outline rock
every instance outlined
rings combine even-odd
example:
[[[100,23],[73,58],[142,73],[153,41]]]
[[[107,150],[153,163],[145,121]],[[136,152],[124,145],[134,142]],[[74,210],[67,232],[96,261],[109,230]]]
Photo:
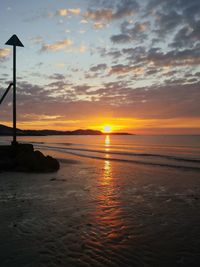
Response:
[[[46,158],[46,162],[49,164],[47,164],[49,169],[56,170],[58,170],[60,166],[58,161],[54,158],[50,156],[47,156]]]
[[[0,160],[0,170],[7,170],[12,169],[14,164],[11,158],[7,156],[3,157],[1,157]]]
[[[48,156],[44,156],[40,151],[34,151],[33,146],[32,144],[18,144],[14,146],[0,146],[0,170],[12,171],[33,172],[53,172],[58,170],[60,166],[58,161],[52,157]]]

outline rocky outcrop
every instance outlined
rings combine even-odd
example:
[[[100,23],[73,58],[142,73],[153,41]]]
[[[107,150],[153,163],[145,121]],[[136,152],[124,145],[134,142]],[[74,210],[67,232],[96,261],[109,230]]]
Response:
[[[16,144],[15,146],[11,145],[12,146],[0,146],[0,171],[12,171],[33,172],[54,172],[58,170],[59,168],[59,162],[54,158],[50,156],[45,156],[39,151],[34,151],[33,145],[31,144]]]

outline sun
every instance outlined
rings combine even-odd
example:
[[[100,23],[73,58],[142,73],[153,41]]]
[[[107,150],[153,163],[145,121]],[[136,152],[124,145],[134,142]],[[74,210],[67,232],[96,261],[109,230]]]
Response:
[[[106,133],[111,133],[112,131],[112,127],[108,125],[105,125],[103,128],[103,132]]]

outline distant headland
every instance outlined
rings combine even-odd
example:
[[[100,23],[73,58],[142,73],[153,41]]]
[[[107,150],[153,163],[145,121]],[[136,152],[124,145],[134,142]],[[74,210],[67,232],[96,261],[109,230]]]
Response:
[[[20,136],[39,136],[58,135],[107,135],[108,133],[104,133],[100,131],[96,130],[86,129],[80,129],[72,131],[67,131],[49,130],[48,129],[42,130],[25,130],[17,129],[17,135]],[[11,136],[13,133],[13,128],[0,124],[0,136]],[[122,132],[113,132],[108,134],[111,135],[131,135],[130,133]]]

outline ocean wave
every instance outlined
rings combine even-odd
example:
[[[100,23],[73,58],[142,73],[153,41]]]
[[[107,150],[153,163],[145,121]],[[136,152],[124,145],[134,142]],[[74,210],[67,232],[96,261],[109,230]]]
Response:
[[[41,149],[51,150],[73,155],[86,158],[102,160],[107,160],[112,161],[123,162],[146,165],[170,168],[174,168],[178,169],[196,171],[200,171],[200,165],[198,166],[185,165],[184,162],[191,163],[200,163],[200,161],[197,159],[182,158],[171,156],[165,155],[151,154],[141,153],[143,154],[137,153],[116,152],[96,150],[85,149],[71,148],[69,149],[61,147],[49,146],[40,146]],[[141,157],[141,160],[133,159],[120,158],[112,157],[107,158],[106,155],[108,155],[108,153],[111,157],[111,155],[130,156],[137,156]],[[172,162],[168,162],[152,161],[146,161],[144,160],[149,157],[152,157],[163,158],[167,160],[173,160]],[[82,152],[93,152],[89,154],[78,153],[79,151]],[[183,165],[179,165],[174,162],[181,162],[181,160]],[[98,156],[96,153],[104,154],[105,156]],[[63,160],[63,157],[59,159]]]
[[[122,152],[118,151],[109,151],[93,149],[77,148],[71,148],[73,147],[67,148],[65,147],[51,146],[46,145],[44,146],[50,149],[54,149],[67,150],[86,152],[94,153],[98,153],[112,155],[130,156],[134,156],[148,158],[152,157],[155,158],[161,158],[169,160],[178,161],[188,162],[193,163],[200,163],[200,160],[195,158],[186,158],[175,156],[161,154],[145,153],[125,152],[127,151]]]

